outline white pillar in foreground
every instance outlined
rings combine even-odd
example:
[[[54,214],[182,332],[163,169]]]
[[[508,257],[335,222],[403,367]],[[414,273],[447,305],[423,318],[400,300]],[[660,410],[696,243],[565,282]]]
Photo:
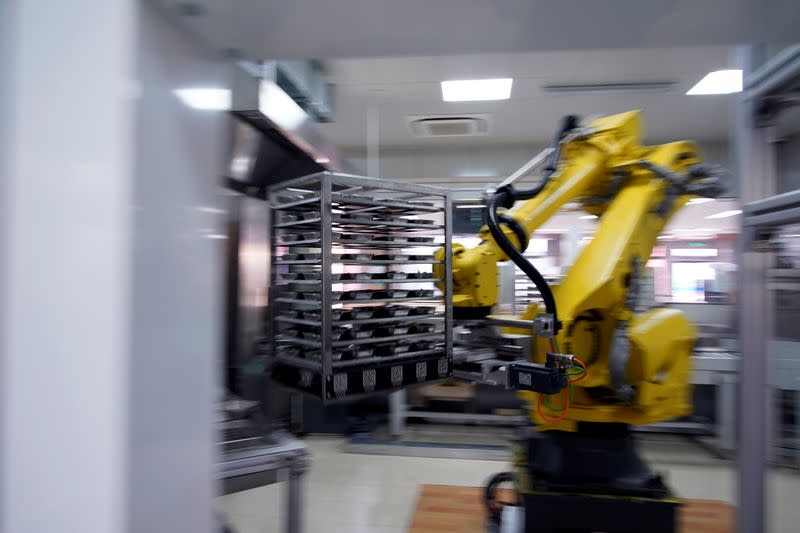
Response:
[[[135,2],[131,0],[89,0],[81,2],[56,2],[41,0],[10,0],[4,4],[2,40],[3,62],[1,66],[3,143],[1,208],[0,295],[2,337],[0,341],[2,427],[0,445],[2,495],[1,530],[5,533],[58,531],[119,532],[124,530],[126,486],[127,367],[130,302],[129,298],[132,104],[130,87],[134,69]]]
[[[77,3],[45,0],[0,0],[0,533],[78,532],[83,533],[212,532],[214,439],[211,422],[220,340],[222,243],[215,207],[221,164],[223,113],[188,109],[173,93],[174,89],[222,84],[220,65],[157,14],[150,3],[133,0],[85,0]]]

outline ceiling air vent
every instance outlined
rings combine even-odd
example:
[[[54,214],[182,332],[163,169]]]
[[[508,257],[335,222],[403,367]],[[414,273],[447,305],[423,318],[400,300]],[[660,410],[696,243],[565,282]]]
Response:
[[[409,116],[408,118],[410,129],[414,136],[423,138],[428,137],[480,136],[489,134],[490,130],[490,124],[489,115],[460,115],[456,116]]]
[[[591,93],[600,94],[621,93],[644,92],[670,92],[675,86],[677,82],[671,81],[655,81],[653,82],[614,82],[582,84],[554,84],[542,86],[542,91],[546,93],[563,94],[584,94]]]

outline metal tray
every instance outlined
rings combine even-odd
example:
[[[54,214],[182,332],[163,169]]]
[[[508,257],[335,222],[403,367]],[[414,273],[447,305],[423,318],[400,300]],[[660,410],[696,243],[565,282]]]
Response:
[[[338,240],[344,244],[359,243],[368,243],[374,240],[373,236],[369,234],[349,233],[343,233],[338,236]]]
[[[282,279],[288,281],[320,281],[322,277],[320,272],[289,272],[281,274]]]
[[[367,225],[376,228],[385,227],[390,228],[423,229],[443,229],[442,225],[435,224],[433,220],[415,219],[411,221],[404,219],[396,219],[396,218],[385,220],[378,218],[360,217],[354,216],[350,217],[344,216],[338,216],[331,219],[333,223],[343,227],[352,226],[362,226]]]
[[[284,234],[280,243],[282,245],[294,245],[298,243],[309,242],[318,242],[321,237],[320,231],[301,231],[296,233],[290,233]]]
[[[375,249],[398,248],[431,247],[436,246],[433,237],[416,237],[413,235],[406,235],[374,236],[373,232],[360,233],[352,232],[347,233],[340,233],[334,236],[333,243],[343,246],[361,248],[371,248]],[[305,241],[301,244],[315,244],[320,241]]]
[[[374,258],[373,254],[366,252],[362,252],[358,253],[339,254],[335,257],[340,261],[370,261]]]
[[[282,214],[282,221],[285,222],[308,221],[320,218],[320,211],[294,211]]]

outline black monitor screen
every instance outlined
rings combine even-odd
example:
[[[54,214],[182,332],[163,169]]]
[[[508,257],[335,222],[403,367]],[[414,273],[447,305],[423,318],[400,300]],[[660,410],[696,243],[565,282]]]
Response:
[[[453,221],[453,234],[474,234],[478,232],[485,223],[484,214],[485,209],[483,206],[477,207],[478,206],[455,205],[453,209],[454,210]]]

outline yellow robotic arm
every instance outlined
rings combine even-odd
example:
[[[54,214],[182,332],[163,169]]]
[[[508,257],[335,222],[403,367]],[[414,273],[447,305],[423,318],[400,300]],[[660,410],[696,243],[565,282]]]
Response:
[[[555,344],[586,362],[589,374],[577,386],[567,416],[549,426],[570,431],[578,421],[647,424],[688,414],[690,407],[688,395],[689,358],[695,338],[695,329],[681,312],[667,308],[644,310],[639,307],[639,281],[657,237],[670,218],[693,196],[716,196],[722,191],[716,169],[702,164],[696,145],[688,140],[653,146],[641,145],[641,112],[633,111],[597,119],[581,129],[574,123],[565,127],[554,149],[556,159],[540,187],[522,192],[507,184],[492,192],[487,210],[490,223],[480,230],[481,243],[472,249],[453,245],[454,308],[457,316],[476,318],[486,315],[497,299],[497,262],[512,259],[535,281],[545,301],[545,310],[534,304],[520,318],[534,320],[545,311],[554,322]],[[521,254],[532,233],[568,202],[578,202],[584,210],[599,217],[596,235],[579,256],[560,284],[550,288]],[[549,338],[538,339],[535,362],[543,362],[551,346]],[[548,422],[534,409],[530,409],[536,422]],[[537,401],[537,392],[522,392],[530,401]],[[510,208],[498,213],[497,206]]]

